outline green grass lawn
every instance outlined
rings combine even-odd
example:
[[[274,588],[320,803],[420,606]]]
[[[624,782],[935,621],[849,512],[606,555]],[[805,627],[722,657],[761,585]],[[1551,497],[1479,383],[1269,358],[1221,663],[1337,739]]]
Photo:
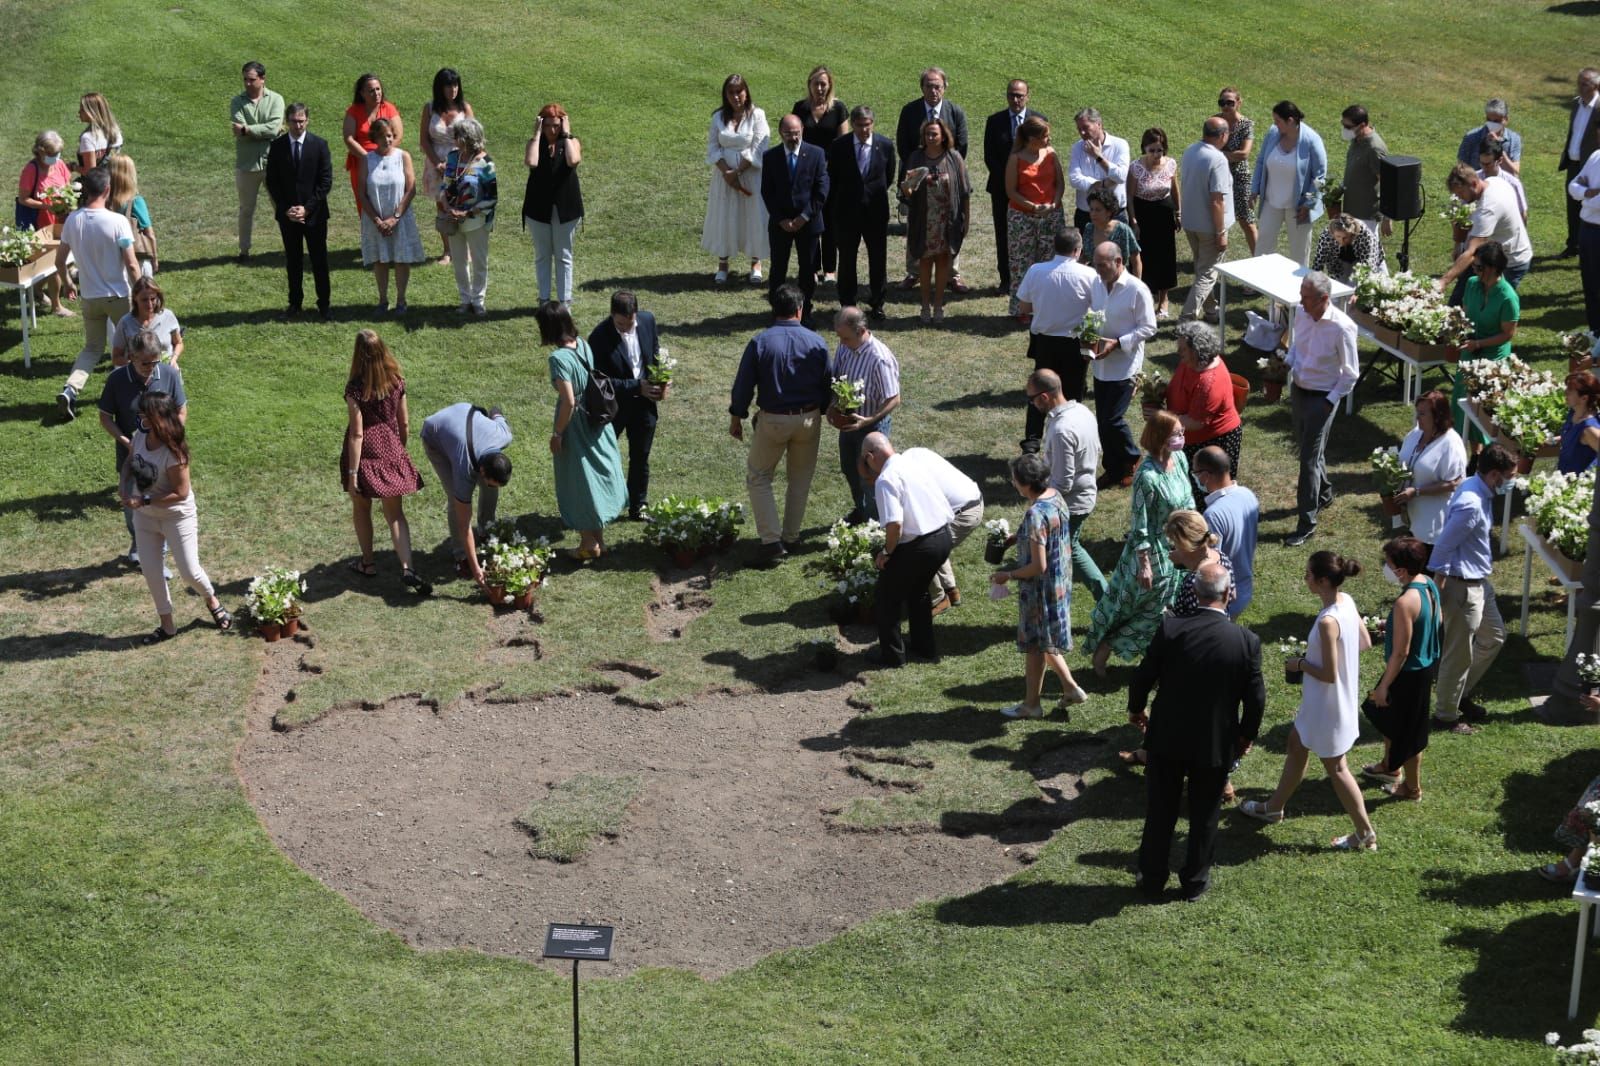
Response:
[[[1537,261],[1524,287],[1523,358],[1556,367],[1556,334],[1583,318],[1576,260],[1552,260],[1564,237],[1555,161],[1586,27],[1586,4],[1258,4],[1209,12],[1184,4],[856,5],[840,17],[746,5],[484,3],[450,10],[406,0],[381,5],[55,2],[10,6],[0,27],[0,145],[13,174],[42,127],[75,137],[78,94],[103,90],[119,115],[161,237],[168,304],[184,323],[202,559],[232,607],[252,574],[275,562],[308,571],[317,674],[297,689],[301,713],[416,690],[444,699],[494,681],[512,695],[593,682],[596,662],[623,659],[661,672],[629,695],[670,704],[711,686],[756,685],[806,664],[802,642],[828,628],[823,592],[799,561],[769,573],[733,568],[680,641],[652,643],[641,623],[659,558],[627,524],[612,531],[612,563],[555,579],[544,598],[540,662],[491,664],[487,609],[447,576],[441,494],[433,483],[410,507],[414,537],[438,596],[411,602],[386,549],[371,583],[346,574],[355,544],[336,472],[352,337],[374,302],[342,173],[332,192],[336,322],[276,323],[285,296],[275,230],[263,208],[254,266],[237,267],[227,105],[244,59],[263,60],[271,88],[311,104],[313,129],[333,141],[356,74],[374,68],[403,112],[408,148],[435,68],[458,66],[503,175],[486,322],[459,323],[448,268],[418,270],[407,323],[379,325],[406,369],[413,420],[460,399],[502,403],[518,436],[502,511],[559,536],[545,435],[554,400],[533,322],[531,250],[518,225],[522,145],[543,102],[561,100],[583,145],[587,220],[578,240],[578,321],[589,329],[618,285],[636,287],[683,367],[656,441],[653,490],[743,495],[743,448],[726,437],[726,396],[739,351],[764,318],[756,290],[711,291],[712,261],[699,251],[705,129],[726,73],[743,72],[774,126],[816,62],[829,63],[846,102],[872,102],[887,133],[926,64],[943,65],[977,142],[1010,76],[1030,78],[1034,105],[1061,120],[1092,103],[1119,136],[1162,124],[1176,149],[1193,139],[1221,84],[1237,85],[1259,126],[1282,95],[1300,103],[1343,169],[1337,110],[1362,101],[1393,151],[1419,155],[1435,203],[1458,142],[1488,95],[1506,96],[1521,134]],[[1600,765],[1587,730],[1549,730],[1527,714],[1524,664],[1560,654],[1564,609],[1537,571],[1529,639],[1513,636],[1488,684],[1493,722],[1476,737],[1436,739],[1427,757],[1422,805],[1374,804],[1381,853],[1336,857],[1322,846],[1348,826],[1320,773],[1303,786],[1284,825],[1224,829],[1215,891],[1200,906],[1135,907],[1127,871],[1143,815],[1143,784],[1100,763],[1035,865],[1003,885],[876,918],[825,944],[779,954],[718,982],[660,969],[586,987],[585,1045],[597,1062],[1124,1062],[1543,1061],[1542,1034],[1564,1023],[1574,909],[1527,870],[1553,854],[1549,831]],[[53,399],[82,340],[77,322],[41,322],[26,370],[11,301],[0,324],[0,410],[8,452],[0,499],[0,1062],[560,1061],[568,1049],[567,983],[547,970],[465,951],[417,953],[290,864],[262,831],[230,764],[265,649],[197,624],[158,650],[135,646],[154,621],[113,501],[112,447],[91,416],[59,426]],[[933,761],[919,791],[858,799],[841,817],[860,826],[948,826],[994,834],[1039,794],[1027,769],[1064,739],[1060,722],[1005,724],[994,711],[1021,689],[1011,606],[981,597],[981,542],[958,555],[968,604],[939,621],[944,663],[873,676],[850,742]],[[920,330],[903,295],[880,334],[901,358],[905,399],[895,437],[937,449],[982,480],[993,515],[1020,515],[1003,470],[1021,432],[1025,339],[1001,318],[982,191],[965,266],[982,294],[956,303],[946,330]],[[1266,639],[1303,634],[1316,608],[1300,581],[1305,552],[1280,548],[1293,520],[1287,409],[1251,403],[1242,472],[1266,510],[1250,624]],[[1339,497],[1317,540],[1374,564],[1350,589],[1367,614],[1383,610],[1376,549],[1385,529],[1366,478],[1366,455],[1410,426],[1396,386],[1371,383],[1329,448]],[[1247,796],[1275,782],[1296,693],[1273,679],[1265,740],[1236,778]],[[1132,742],[1119,684],[1097,687],[1070,727],[1118,747]],[[827,434],[807,545],[847,504]],[[1111,492],[1088,526],[1094,552],[1111,564],[1126,524],[1127,493]],[[1431,217],[1413,236],[1414,266],[1442,270],[1448,231]],[[1497,570],[1503,614],[1516,618],[1518,551]],[[533,921],[570,918],[553,899],[528,903]],[[197,599],[177,596],[180,627],[203,617]],[[1151,358],[1170,371],[1173,343],[1164,329]],[[1592,982],[1579,1019],[1600,1011]]]

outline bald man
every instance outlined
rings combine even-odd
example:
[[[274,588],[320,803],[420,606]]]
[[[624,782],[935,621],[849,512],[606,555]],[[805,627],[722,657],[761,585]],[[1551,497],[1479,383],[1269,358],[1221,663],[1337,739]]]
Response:
[[[767,209],[770,249],[769,293],[774,293],[785,279],[792,250],[798,257],[798,283],[804,298],[802,321],[809,325],[816,280],[818,237],[824,230],[824,208],[830,188],[823,149],[803,142],[801,119],[793,114],[784,116],[780,124],[781,143],[765,152],[761,180],[761,197]]]
[[[924,470],[900,459],[886,435],[873,431],[862,442],[862,460],[876,480],[874,492],[879,515],[887,541],[874,560],[880,572],[876,588],[876,608],[879,633],[879,663],[896,668],[906,663],[906,647],[899,632],[902,611],[909,613],[909,650],[925,659],[937,661],[930,585],[952,550],[951,525],[956,515],[938,481]]]
[[[1120,248],[1112,242],[1103,242],[1094,249],[1093,266],[1097,278],[1092,291],[1092,307],[1106,314],[1100,339],[1090,345],[1095,406],[1105,472],[1096,487],[1129,486],[1141,455],[1124,416],[1134,391],[1134,378],[1142,368],[1145,342],[1155,334],[1157,327],[1153,298],[1147,286],[1125,269]]]

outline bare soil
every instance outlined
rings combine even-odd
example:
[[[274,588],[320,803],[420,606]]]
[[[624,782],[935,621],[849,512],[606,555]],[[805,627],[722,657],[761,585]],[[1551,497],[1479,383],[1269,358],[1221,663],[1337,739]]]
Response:
[[[832,674],[807,674],[783,683],[782,690],[749,694],[713,693],[665,710],[629,705],[624,690],[651,672],[627,663],[602,663],[606,689],[622,688],[624,696],[592,691],[532,700],[498,701],[489,691],[440,707],[413,695],[336,709],[307,724],[288,729],[276,718],[305,669],[309,640],[272,645],[237,762],[241,778],[270,835],[291,859],[378,922],[420,948],[468,947],[527,960],[538,958],[547,922],[583,920],[617,926],[616,961],[594,972],[619,975],[646,966],[681,967],[712,978],[749,965],[774,950],[819,943],[877,913],[981,888],[1011,875],[1025,859],[988,835],[849,831],[832,826],[829,817],[856,796],[917,787],[923,764],[898,765],[838,742],[839,730],[860,711],[849,702],[860,686]],[[644,786],[616,839],[600,839],[577,861],[566,865],[535,859],[513,817],[551,785],[581,772],[638,775]],[[506,641],[528,641],[494,654],[539,654],[526,618],[498,621]],[[666,589],[657,602],[674,603],[683,589]]]

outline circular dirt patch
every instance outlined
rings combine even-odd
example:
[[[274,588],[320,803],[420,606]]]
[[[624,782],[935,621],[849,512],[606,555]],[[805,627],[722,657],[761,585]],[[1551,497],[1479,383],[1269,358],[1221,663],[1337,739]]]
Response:
[[[641,709],[598,692],[511,703],[471,697],[442,708],[406,696],[377,707],[339,709],[302,728],[277,733],[264,713],[255,715],[238,759],[242,779],[271,836],[297,864],[351,900],[366,915],[424,948],[468,947],[531,960],[539,956],[546,922],[584,920],[617,926],[616,962],[598,971],[617,975],[642,966],[674,966],[714,977],[748,965],[774,950],[819,943],[878,912],[991,885],[1019,867],[992,838],[963,839],[939,833],[859,832],[837,829],[827,813],[880,786],[851,774],[840,744],[801,742],[832,737],[859,712],[846,702],[855,686],[817,675],[778,693],[714,694],[665,710]],[[578,861],[562,864],[530,856],[531,837],[513,821],[531,803],[580,773],[636,777],[639,788],[615,837],[599,836]]]

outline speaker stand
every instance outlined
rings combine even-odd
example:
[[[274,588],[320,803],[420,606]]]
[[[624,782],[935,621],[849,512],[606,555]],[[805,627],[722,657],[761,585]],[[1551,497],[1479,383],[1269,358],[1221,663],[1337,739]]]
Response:
[[[1402,224],[1402,244],[1397,256],[1398,263],[1402,272],[1408,271],[1410,259],[1409,250],[1409,243],[1414,220],[1407,219]]]

